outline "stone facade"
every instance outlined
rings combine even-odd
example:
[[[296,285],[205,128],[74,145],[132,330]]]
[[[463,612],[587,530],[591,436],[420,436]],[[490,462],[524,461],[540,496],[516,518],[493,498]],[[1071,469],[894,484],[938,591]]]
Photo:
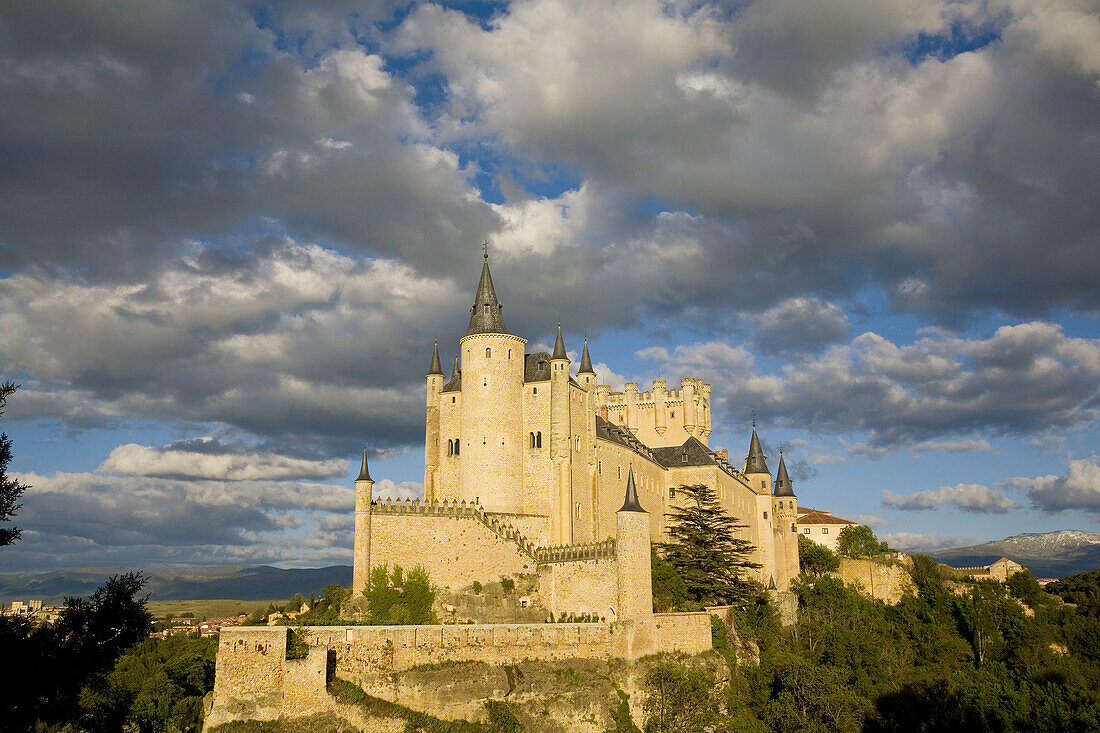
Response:
[[[913,561],[907,556],[902,556],[902,560],[885,561],[874,559],[841,558],[837,573],[846,585],[857,589],[865,594],[883,601],[888,604],[897,604],[905,594],[916,595],[916,588],[909,570]]]

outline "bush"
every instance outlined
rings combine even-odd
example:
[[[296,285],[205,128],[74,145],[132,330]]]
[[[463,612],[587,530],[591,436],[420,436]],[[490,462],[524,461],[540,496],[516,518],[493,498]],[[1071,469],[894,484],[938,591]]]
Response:
[[[385,566],[372,569],[367,589],[363,592],[367,599],[370,621],[371,625],[404,625],[437,624],[438,620],[432,608],[436,593],[431,589],[427,572],[419,565],[406,574],[399,565],[395,565],[391,573]]]

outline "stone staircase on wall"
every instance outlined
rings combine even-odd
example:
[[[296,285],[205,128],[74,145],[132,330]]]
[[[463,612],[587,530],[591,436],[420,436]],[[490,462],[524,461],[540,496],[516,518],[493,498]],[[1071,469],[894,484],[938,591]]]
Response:
[[[426,501],[405,499],[394,502],[390,497],[383,502],[379,500],[372,501],[371,514],[434,516],[432,517],[469,518],[480,522],[501,540],[515,544],[521,552],[539,564],[571,562],[610,558],[615,558],[615,540],[611,539],[597,543],[548,547],[539,547],[512,525],[499,519],[496,515],[487,514],[481,505],[464,501]]]

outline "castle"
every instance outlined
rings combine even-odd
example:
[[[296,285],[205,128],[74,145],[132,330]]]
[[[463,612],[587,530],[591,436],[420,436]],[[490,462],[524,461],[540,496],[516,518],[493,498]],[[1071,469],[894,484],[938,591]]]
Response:
[[[630,381],[621,393],[597,383],[586,339],[574,376],[559,323],[553,352],[525,353],[526,339],[507,331],[486,255],[467,327],[449,380],[442,371],[437,342],[426,378],[424,504],[398,505],[373,503],[365,457],[357,489],[353,590],[359,593],[366,585],[370,567],[384,564],[423,565],[437,586],[455,589],[514,570],[535,572],[540,558],[576,552],[612,556],[625,483],[631,476],[639,504],[648,515],[647,541],[667,540],[667,514],[686,499],[675,490],[684,485],[707,484],[726,511],[744,525],[739,534],[754,545],[755,578],[770,588],[785,592],[799,571],[796,524],[797,501],[782,457],[774,483],[754,426],[743,468],[729,463],[727,451],[715,452],[708,447],[711,424],[710,385],[697,378],[682,378],[679,390],[667,389],[665,380],[655,380],[647,393]],[[472,557],[457,550],[470,538],[462,525],[429,521],[447,507],[464,512],[515,543],[521,553],[507,552],[499,573],[491,566],[494,555]],[[551,603],[561,612],[609,613],[595,598],[556,598],[550,592]],[[523,562],[523,549],[536,549],[532,562]]]
[[[793,614],[789,582],[798,572],[796,500],[782,457],[773,483],[754,427],[743,470],[706,445],[711,431],[710,384],[686,377],[677,392],[656,379],[650,392],[641,393],[633,382],[621,394],[597,384],[586,342],[574,377],[559,325],[553,353],[525,353],[526,340],[507,331],[486,258],[461,351],[449,381],[442,372],[437,344],[427,376],[424,501],[375,501],[366,452],[356,481],[352,595],[347,608],[362,607],[371,567],[422,565],[437,590],[476,594],[479,584],[516,576],[534,581],[539,604],[557,618],[580,616],[586,623],[478,623],[406,626],[231,627],[220,633],[213,694],[208,698],[204,730],[232,720],[266,720],[331,712],[372,730],[381,725],[333,698],[328,685],[338,677],[384,699],[425,706],[446,718],[459,713],[399,690],[395,681],[416,668],[471,660],[496,665],[579,659],[633,660],[660,652],[701,653],[711,648],[711,613],[727,614],[728,609],[675,613],[653,612],[650,543],[666,538],[666,514],[686,500],[678,486],[708,484],[727,513],[742,520],[741,537],[754,545],[755,574]],[[309,647],[305,659],[288,655],[292,633]],[[630,712],[640,720],[641,708],[635,700]]]

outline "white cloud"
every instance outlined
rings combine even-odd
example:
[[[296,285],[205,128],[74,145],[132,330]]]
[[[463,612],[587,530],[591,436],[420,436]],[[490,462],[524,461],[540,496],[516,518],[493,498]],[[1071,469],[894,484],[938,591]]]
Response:
[[[963,536],[941,535],[907,532],[903,531],[882,535],[881,539],[885,540],[890,546],[900,550],[915,552],[930,552],[938,550],[975,544],[975,540]]]
[[[932,509],[942,505],[951,505],[968,512],[1005,514],[1017,505],[1001,490],[978,484],[958,484],[954,486],[944,486],[934,490],[925,490],[906,495],[900,495],[888,490],[882,490],[882,506],[905,510],[919,510]]]
[[[345,475],[349,466],[346,460],[316,460],[297,458],[271,453],[246,452],[226,453],[209,453],[160,447],[126,444],[114,448],[107,459],[96,470],[100,472],[131,476],[172,477],[230,480],[276,480],[300,478],[325,478]]]
[[[1086,459],[1070,460],[1065,474],[1061,476],[1048,475],[1031,478],[1019,477],[1009,480],[1008,484],[1025,492],[1035,505],[1044,511],[1054,513],[1070,510],[1080,510],[1096,515],[1100,515],[1100,468],[1095,457]]]

